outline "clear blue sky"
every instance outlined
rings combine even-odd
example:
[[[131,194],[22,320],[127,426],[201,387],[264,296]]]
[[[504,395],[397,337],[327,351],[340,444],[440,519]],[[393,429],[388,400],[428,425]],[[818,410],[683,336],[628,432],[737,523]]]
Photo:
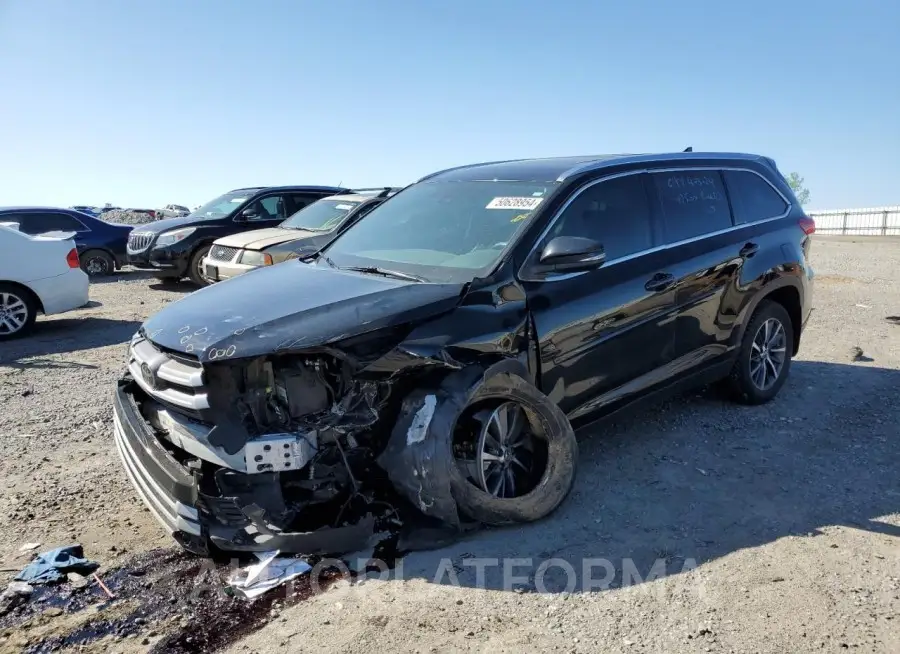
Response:
[[[894,0],[839,2],[804,0],[630,0],[623,2],[592,0],[454,0],[0,0],[0,204],[111,204],[154,207],[173,202],[194,206],[236,186],[299,183],[366,185],[402,184],[441,167],[496,158],[684,149],[753,151],[773,156],[784,172],[799,171],[806,179],[815,209],[900,204],[900,2]]]

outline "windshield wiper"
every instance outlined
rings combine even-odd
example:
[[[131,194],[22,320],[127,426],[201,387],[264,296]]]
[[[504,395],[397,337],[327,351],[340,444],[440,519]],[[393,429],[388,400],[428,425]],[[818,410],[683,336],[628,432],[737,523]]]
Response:
[[[393,277],[399,279],[420,282],[427,282],[428,280],[420,276],[404,272],[398,271],[372,266],[362,266],[358,267],[346,267],[341,269],[364,273],[382,275],[388,277]]]

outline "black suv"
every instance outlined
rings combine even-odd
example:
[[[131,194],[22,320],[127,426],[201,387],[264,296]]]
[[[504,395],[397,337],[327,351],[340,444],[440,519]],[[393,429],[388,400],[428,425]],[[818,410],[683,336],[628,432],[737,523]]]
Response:
[[[207,283],[202,273],[202,263],[213,241],[221,237],[244,231],[276,226],[299,209],[321,198],[348,191],[344,188],[321,186],[281,186],[277,187],[255,187],[236,189],[212,200],[185,217],[166,219],[137,227],[131,232],[127,247],[127,262],[138,268],[151,270],[161,279],[179,279],[186,276],[199,286]]]
[[[270,550],[337,553],[363,547],[378,532],[427,516],[452,528],[478,523],[497,525],[535,520],[553,511],[567,495],[575,479],[577,448],[573,428],[644,399],[719,380],[744,404],[771,401],[785,382],[810,310],[813,273],[807,260],[814,226],[771,159],[751,154],[689,153],[602,156],[506,161],[459,167],[427,176],[388,199],[317,254],[312,263],[288,262],[236,278],[170,305],[146,321],[132,340],[128,368],[115,393],[115,437],[129,475],[159,520],[189,550]]]

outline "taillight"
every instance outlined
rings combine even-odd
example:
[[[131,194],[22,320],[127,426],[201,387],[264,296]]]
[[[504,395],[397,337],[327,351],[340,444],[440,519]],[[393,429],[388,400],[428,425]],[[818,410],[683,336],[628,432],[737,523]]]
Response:
[[[67,263],[70,268],[80,268],[80,263],[79,258],[77,250],[74,248],[69,251],[66,258]]]
[[[816,228],[814,219],[808,217],[804,217],[799,220],[799,224],[801,228],[806,235],[810,235],[814,233]]]

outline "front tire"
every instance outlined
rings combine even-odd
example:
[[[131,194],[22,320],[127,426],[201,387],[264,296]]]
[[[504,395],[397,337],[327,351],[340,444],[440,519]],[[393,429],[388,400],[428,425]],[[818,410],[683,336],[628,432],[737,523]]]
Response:
[[[115,261],[109,254],[101,250],[87,250],[80,258],[82,270],[90,277],[101,277],[109,275],[113,273],[115,269]]]
[[[37,303],[31,293],[21,287],[8,284],[0,284],[0,341],[12,339],[26,335],[32,329],[36,319],[37,311]]]
[[[206,286],[210,283],[204,278],[202,268],[203,260],[208,254],[211,248],[211,245],[204,245],[197,249],[190,258],[188,273],[189,279],[195,284],[199,286]]]
[[[575,434],[565,414],[533,385],[517,375],[502,373],[487,379],[474,393],[456,425],[452,447],[456,465],[450,465],[450,479],[452,494],[462,514],[485,525],[497,526],[536,521],[552,513],[565,499],[573,486],[576,474],[578,451]],[[526,431],[532,442],[530,455],[516,451],[511,444],[517,421],[519,432]],[[490,469],[498,463],[498,453],[505,461],[499,471]],[[520,474],[511,484],[503,478],[514,479],[510,471]],[[504,430],[511,435],[502,443]],[[502,452],[495,447],[501,445]]]
[[[763,300],[756,310],[746,328],[736,361],[727,380],[727,384],[733,398],[742,404],[755,405],[767,403],[777,395],[787,378],[790,370],[794,339],[793,326],[789,315],[781,304],[768,300]]]

